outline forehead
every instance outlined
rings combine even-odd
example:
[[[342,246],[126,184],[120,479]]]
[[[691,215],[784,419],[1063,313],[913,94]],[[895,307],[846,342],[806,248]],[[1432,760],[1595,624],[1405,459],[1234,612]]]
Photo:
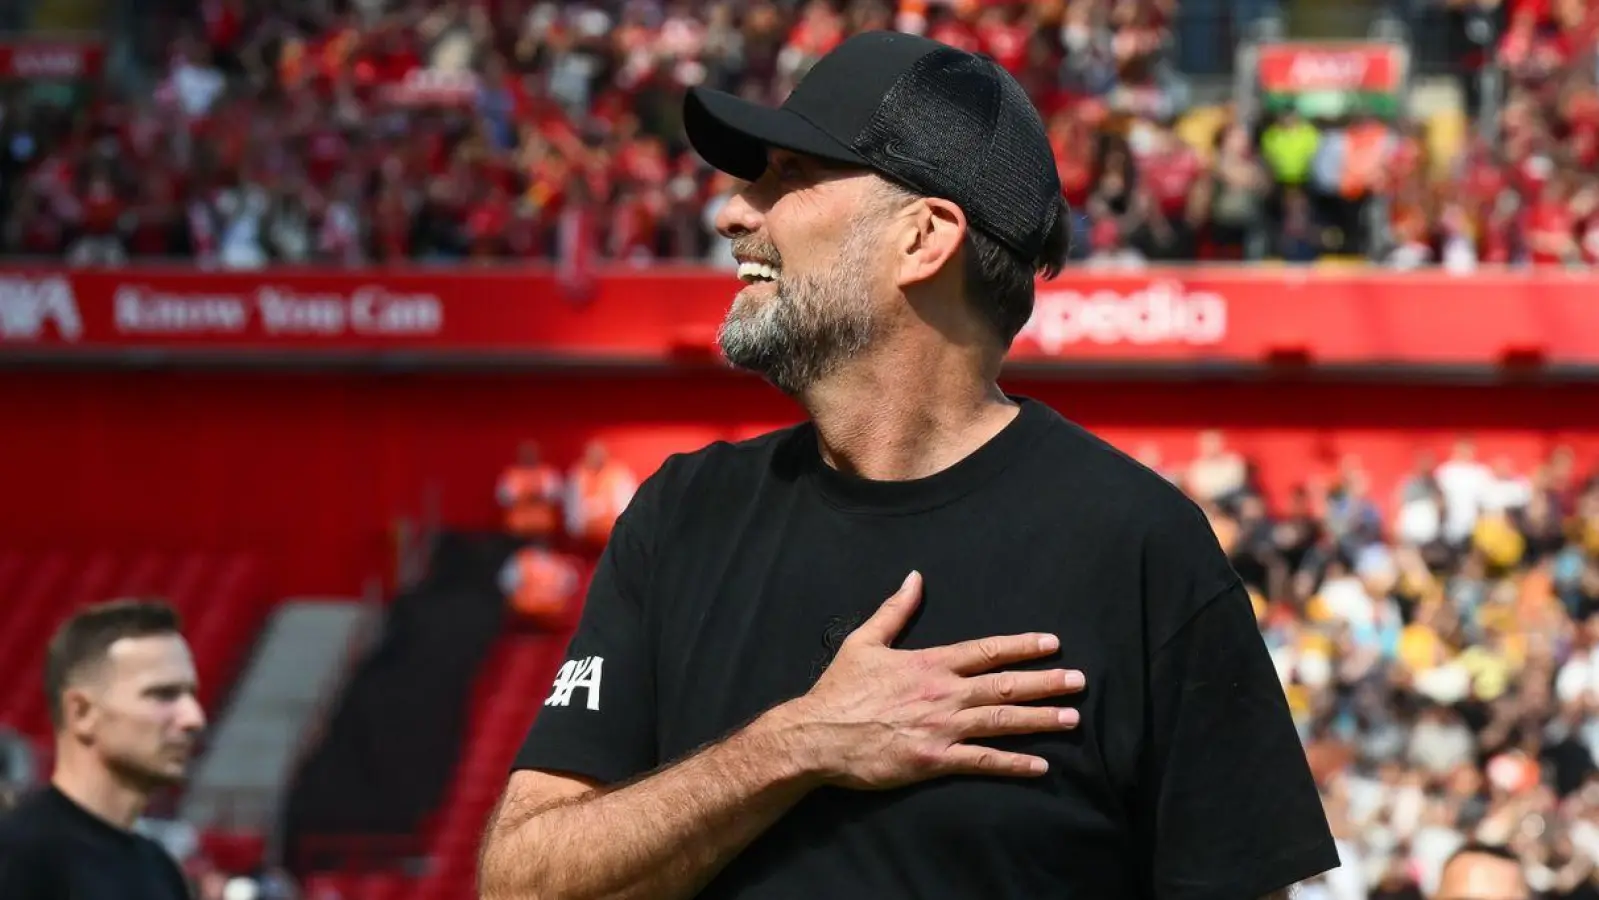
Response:
[[[124,681],[141,686],[164,682],[189,682],[194,680],[194,664],[186,641],[179,635],[153,635],[121,638],[109,646],[103,671],[105,675],[119,682]]]
[[[1443,898],[1483,898],[1487,900],[1519,900],[1530,896],[1526,888],[1519,865],[1512,861],[1485,854],[1469,853],[1458,857],[1446,866],[1442,874],[1438,895]]]

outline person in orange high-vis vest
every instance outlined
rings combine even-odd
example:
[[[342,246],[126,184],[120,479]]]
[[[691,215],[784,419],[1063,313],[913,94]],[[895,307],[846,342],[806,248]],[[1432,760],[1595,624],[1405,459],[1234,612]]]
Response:
[[[570,557],[534,545],[520,550],[510,556],[501,571],[499,582],[511,609],[518,618],[544,629],[558,630],[570,623],[581,579],[578,563]]]
[[[562,477],[555,467],[542,463],[537,445],[531,441],[520,446],[518,462],[505,470],[497,484],[497,498],[505,514],[505,528],[509,533],[521,538],[543,542],[553,538],[560,528],[560,508],[563,492]]]
[[[1347,201],[1358,201],[1383,187],[1387,178],[1387,166],[1397,141],[1389,127],[1377,119],[1367,119],[1350,125],[1345,131],[1346,151],[1340,192]]]
[[[617,519],[631,500],[638,485],[634,474],[621,462],[612,458],[604,446],[597,441],[588,445],[581,461],[574,468],[569,478],[569,490],[566,510],[569,535],[592,548],[601,546],[606,542]]]

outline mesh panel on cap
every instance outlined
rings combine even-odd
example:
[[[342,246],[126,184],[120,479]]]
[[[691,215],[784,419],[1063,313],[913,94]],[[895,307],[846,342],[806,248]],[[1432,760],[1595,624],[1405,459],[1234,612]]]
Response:
[[[1041,250],[1045,237],[1054,224],[1060,208],[1061,187],[1053,154],[1042,118],[1018,83],[999,71],[1000,101],[995,129],[996,137],[990,148],[990,164],[980,170],[979,189],[986,197],[998,198],[994,213],[1023,235],[1030,260]],[[990,66],[998,69],[997,62],[987,61]]]
[[[1039,252],[1055,216],[1060,189],[1053,159],[1040,118],[1019,86],[991,60],[948,48],[926,54],[895,82],[851,146],[880,170],[922,192],[960,204],[972,225],[1032,260]]]

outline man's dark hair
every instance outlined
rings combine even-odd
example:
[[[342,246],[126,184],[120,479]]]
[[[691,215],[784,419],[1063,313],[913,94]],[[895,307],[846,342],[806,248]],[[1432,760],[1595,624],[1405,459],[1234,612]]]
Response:
[[[1520,856],[1507,846],[1473,840],[1462,845],[1451,854],[1446,861],[1445,865],[1462,856],[1473,855],[1489,856],[1520,865],[1522,861]]]
[[[965,278],[967,294],[972,301],[981,304],[981,310],[1007,349],[1033,314],[1036,277],[1053,279],[1063,267],[1070,248],[1069,212],[1063,199],[1058,206],[1055,219],[1037,259],[1028,260],[978,230],[969,229],[965,241]]]
[[[1007,349],[1031,317],[1034,305],[1036,278],[1053,279],[1064,267],[1070,248],[1070,213],[1063,198],[1058,201],[1055,220],[1036,259],[1029,260],[976,228],[968,228],[964,242],[964,279],[966,292],[970,301],[979,305],[979,310]],[[899,183],[883,179],[897,199],[913,199],[923,195]]]
[[[121,639],[176,634],[181,632],[181,618],[171,606],[158,600],[140,599],[123,599],[94,605],[77,612],[60,627],[50,641],[46,657],[44,678],[47,703],[53,725],[58,729],[64,724],[63,694],[70,682],[86,669],[104,662],[112,645]]]

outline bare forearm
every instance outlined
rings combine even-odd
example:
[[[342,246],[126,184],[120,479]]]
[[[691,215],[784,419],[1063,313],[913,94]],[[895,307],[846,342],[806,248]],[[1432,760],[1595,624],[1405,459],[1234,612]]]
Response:
[[[667,900],[692,896],[735,856],[810,790],[812,783],[774,732],[753,726],[669,768],[618,789],[590,794],[551,808],[522,812],[507,810],[489,836],[482,867],[481,889],[484,900],[512,900],[605,898]]]

